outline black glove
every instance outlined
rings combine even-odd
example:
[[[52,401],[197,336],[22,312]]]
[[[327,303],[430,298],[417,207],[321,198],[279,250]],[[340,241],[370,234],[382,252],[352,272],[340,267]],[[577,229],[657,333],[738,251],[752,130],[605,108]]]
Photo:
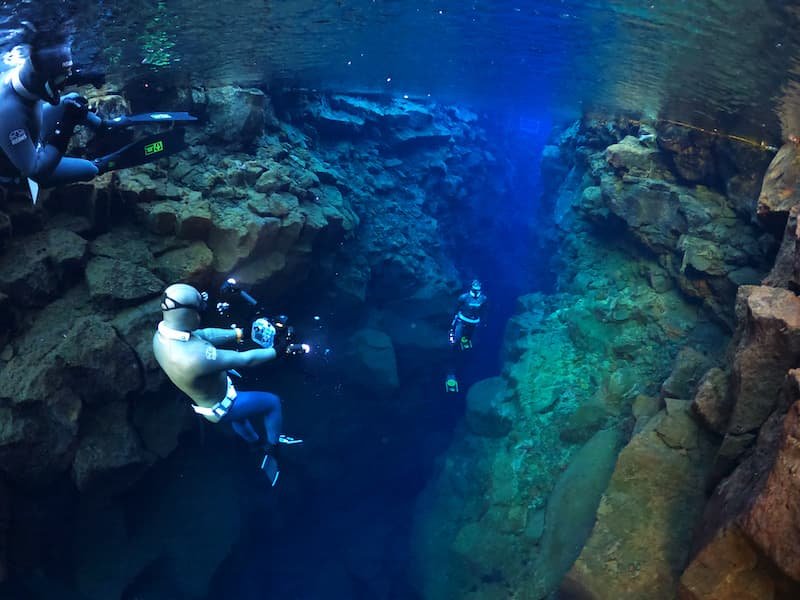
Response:
[[[64,115],[63,119],[66,124],[72,124],[73,128],[85,120],[89,110],[89,105],[87,99],[77,94],[69,94],[62,98],[61,103],[64,108]]]
[[[56,147],[60,154],[64,154],[66,150],[75,128],[77,125],[85,121],[89,110],[88,101],[84,98],[76,94],[70,94],[62,98],[61,103],[63,110],[63,115],[60,121],[57,122],[54,130],[47,143]]]

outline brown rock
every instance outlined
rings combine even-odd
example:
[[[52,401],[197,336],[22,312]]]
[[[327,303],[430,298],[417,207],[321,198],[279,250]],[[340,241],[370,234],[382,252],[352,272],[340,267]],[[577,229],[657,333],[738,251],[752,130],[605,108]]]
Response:
[[[277,217],[282,218],[298,208],[299,204],[297,197],[287,192],[279,192],[267,195],[261,195],[253,197],[248,203],[249,208],[258,215],[264,217]]]
[[[715,159],[712,150],[713,138],[692,129],[670,124],[660,124],[658,130],[658,146],[671,157],[675,170],[680,178],[693,183],[699,183],[712,180],[716,174]]]
[[[700,382],[692,404],[693,412],[707,428],[716,433],[721,434],[725,433],[731,410],[731,399],[728,393],[728,375],[719,368],[712,368],[705,374]]]
[[[499,377],[493,377],[476,382],[470,387],[467,394],[467,411],[465,417],[466,424],[470,431],[476,435],[488,437],[503,437],[511,430],[513,415],[513,404],[505,402],[505,382]]]
[[[691,398],[702,376],[710,366],[710,359],[704,354],[690,347],[684,347],[679,352],[674,362],[671,374],[664,382],[661,387],[661,393],[663,397],[669,396],[674,398],[687,399]]]
[[[24,306],[42,306],[62,294],[64,289],[79,279],[82,266],[87,254],[87,241],[69,230],[54,229],[35,234],[28,237],[13,240],[0,258],[0,291],[4,292],[16,302]]]
[[[800,300],[790,291],[778,288],[747,286],[742,286],[739,290],[736,310],[742,332],[734,360],[731,385],[734,407],[727,431],[734,434],[740,434],[757,430],[775,408],[779,392],[786,372],[800,361]]]
[[[791,208],[800,203],[800,193],[797,188],[800,183],[800,155],[798,151],[798,146],[792,143],[787,143],[779,151],[770,164],[764,177],[757,207],[757,213],[760,219],[778,235],[782,232]]]
[[[584,444],[572,458],[570,464],[558,479],[548,501],[545,520],[545,528],[540,544],[540,553],[534,568],[536,575],[532,598],[544,598],[555,589],[563,576],[575,560],[595,523],[595,517],[599,512],[598,506],[606,499],[601,500],[615,466],[620,439],[620,433],[613,429],[604,429],[597,432]]]
[[[249,211],[234,207],[226,207],[219,210],[210,232],[207,243],[214,255],[214,268],[217,272],[228,273],[243,259],[259,257],[280,246],[279,238],[285,233],[286,228],[280,219],[272,217],[261,217]],[[291,240],[297,239],[295,234]]]
[[[210,135],[225,142],[247,147],[253,144],[263,132],[265,124],[265,113],[269,103],[267,96],[259,89],[251,88],[241,88],[237,86],[224,86],[206,90],[207,109],[209,118],[206,129]]]
[[[154,330],[160,318],[159,300],[156,298],[146,303],[135,307],[121,310],[110,324],[122,339],[135,353],[137,361],[141,365],[143,382],[143,392],[156,392],[162,389],[166,381],[166,376],[156,361],[152,351],[152,341]]]
[[[670,178],[669,173],[661,158],[661,153],[657,149],[646,146],[633,136],[627,136],[618,143],[608,146],[605,152],[605,158],[609,165],[619,174],[625,174],[640,177],[648,177],[658,179],[665,177]]]
[[[180,281],[189,282],[205,280],[210,272],[214,257],[210,249],[202,241],[197,241],[186,247],[180,248],[163,253],[156,259],[155,272],[158,277],[165,282],[171,282]]]
[[[174,234],[177,229],[177,214],[173,202],[159,202],[152,204],[144,204],[137,207],[141,213],[142,212],[148,228],[151,232],[160,235],[165,235]]]
[[[762,283],[766,285],[791,289],[796,292],[800,289],[800,252],[798,252],[798,241],[800,241],[800,229],[798,225],[798,213],[800,213],[800,206],[793,206],[789,211],[783,237],[772,269]]]
[[[160,458],[165,458],[174,451],[178,444],[178,436],[186,429],[196,425],[195,414],[189,407],[190,403],[181,395],[170,395],[166,397],[162,393],[142,397],[137,400],[133,409],[132,422],[146,450],[156,455]]]
[[[770,600],[775,598],[775,584],[771,574],[773,570],[753,545],[735,525],[721,531],[719,535],[700,552],[682,575],[678,593],[679,600]]]
[[[292,173],[291,169],[287,166],[276,163],[269,163],[266,169],[259,177],[254,186],[256,191],[260,193],[267,194],[274,192],[288,191],[290,184],[290,180]]]
[[[138,303],[161,293],[166,286],[163,282],[146,268],[124,260],[112,259],[104,257],[95,257],[88,263],[85,273],[90,294],[93,299],[112,305],[121,306],[129,305]]]
[[[89,417],[83,427],[82,438],[76,452],[72,468],[73,479],[79,490],[102,487],[105,492],[111,490],[120,491],[134,481],[145,470],[148,460],[138,436],[127,420],[128,406],[126,402],[118,401],[103,406]]]
[[[153,260],[153,255],[148,244],[148,240],[144,238],[141,232],[133,229],[119,228],[98,237],[90,243],[90,250],[92,255],[115,259],[124,260],[142,266],[149,266]]]
[[[742,529],[763,552],[772,559],[782,571],[800,584],[800,537],[788,533],[800,531],[800,480],[797,475],[800,470],[800,401],[793,404],[783,421],[783,428],[778,455],[763,488],[741,521]],[[800,382],[800,371],[796,370],[792,374],[796,393]]]
[[[794,598],[800,596],[800,538],[792,533],[800,530],[800,482],[797,477],[800,466],[800,370],[792,370],[786,379],[778,407],[761,428],[756,448],[716,490],[706,508],[702,526],[695,541],[698,551],[682,578],[682,598]],[[761,595],[737,596],[734,581],[751,587]]]
[[[662,402],[658,398],[642,395],[641,394],[636,396],[633,402],[632,407],[633,416],[638,419],[644,417],[649,418],[658,413],[661,407]]]
[[[116,398],[123,398],[129,393],[141,388],[143,383],[139,363],[136,356],[130,347],[118,334],[112,324],[94,316],[90,316],[76,321],[70,330],[64,336],[55,352],[51,368],[57,371],[61,370],[67,377],[68,386],[77,392],[84,401],[90,403],[104,403]]]
[[[571,598],[606,600],[673,600],[682,568],[685,564],[689,541],[696,517],[702,510],[704,499],[702,484],[710,464],[712,446],[703,430],[691,419],[688,403],[669,399],[667,409],[651,419],[643,431],[634,437],[619,455],[614,473],[597,511],[597,521],[590,537],[562,585],[563,596]]]
[[[177,235],[182,238],[190,240],[204,240],[212,226],[212,213],[209,201],[200,198],[198,193],[196,197],[191,199],[183,204],[179,205],[177,219]]]

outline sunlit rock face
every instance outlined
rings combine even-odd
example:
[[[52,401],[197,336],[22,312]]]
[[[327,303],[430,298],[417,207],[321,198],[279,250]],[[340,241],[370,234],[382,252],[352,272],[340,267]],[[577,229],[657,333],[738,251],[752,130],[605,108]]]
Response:
[[[609,214],[623,220],[629,233],[648,250],[655,254],[684,294],[702,301],[718,318],[732,327],[732,302],[737,286],[746,283],[756,283],[768,268],[767,251],[771,243],[762,232],[736,211],[736,203],[725,194],[717,174],[691,178],[692,186],[679,185],[687,177],[676,177],[677,165],[673,157],[671,169],[668,152],[656,149],[654,144],[630,136],[607,148],[603,161],[592,161],[593,174],[599,181],[599,190],[587,197],[593,202],[592,209],[601,220]],[[702,150],[705,162],[712,163],[724,149],[708,147]],[[739,171],[732,165],[727,180],[739,175]],[[658,148],[666,143],[658,136]]]
[[[542,165],[544,197],[561,244],[553,265],[558,269],[557,293],[523,296],[507,330],[505,367],[498,385],[481,384],[483,390],[493,389],[491,423],[510,421],[511,429],[480,429],[471,412],[442,461],[441,472],[420,499],[415,536],[418,547],[418,584],[423,597],[506,598],[510,593],[540,599],[555,591],[568,571],[563,590],[587,597],[637,598],[657,588],[663,598],[674,598],[694,527],[704,508],[704,482],[715,466],[716,438],[693,417],[701,410],[722,429],[730,413],[715,406],[718,397],[727,398],[727,374],[721,370],[725,342],[735,326],[735,292],[741,283],[756,282],[767,272],[774,243],[759,229],[742,196],[760,183],[765,157],[708,138],[694,143],[672,131],[656,131],[621,121],[577,123],[546,149]],[[561,490],[580,487],[580,499],[568,500]],[[617,461],[617,452],[633,432],[634,436]],[[706,395],[691,408],[697,388]],[[712,367],[723,375],[705,376]]]

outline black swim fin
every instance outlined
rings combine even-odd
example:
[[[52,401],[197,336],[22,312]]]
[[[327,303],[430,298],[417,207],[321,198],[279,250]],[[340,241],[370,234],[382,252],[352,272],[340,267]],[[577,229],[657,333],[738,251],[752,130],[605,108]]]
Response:
[[[185,149],[186,145],[184,137],[185,131],[181,128],[174,128],[161,133],[146,136],[127,145],[107,155],[93,160],[101,174],[110,171],[123,169],[147,163],[170,156]]]
[[[265,474],[270,482],[271,486],[275,487],[278,481],[280,472],[276,458],[271,454],[267,453],[262,460],[261,469]]]
[[[445,379],[445,391],[449,393],[457,393],[459,390],[459,386],[458,381],[454,373],[449,373]]]
[[[303,444],[305,440],[282,434],[279,437],[279,444],[292,445]]]
[[[186,112],[153,112],[133,115],[124,115],[105,121],[105,126],[107,130],[111,131],[122,128],[132,126],[152,124],[162,124],[185,123],[198,121],[198,118]]]

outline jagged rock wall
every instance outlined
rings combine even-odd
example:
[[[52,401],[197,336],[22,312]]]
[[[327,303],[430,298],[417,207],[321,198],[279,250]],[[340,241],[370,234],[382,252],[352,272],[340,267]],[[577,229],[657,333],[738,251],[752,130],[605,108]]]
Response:
[[[797,499],[800,492],[797,485],[798,383],[800,304],[796,295],[797,233],[796,215],[800,201],[796,193],[798,147],[791,142],[779,150],[767,172],[758,202],[758,215],[771,230],[785,233],[774,267],[761,286],[740,287],[737,302],[738,327],[729,351],[730,359],[725,372],[717,376],[728,392],[695,398],[698,414],[723,437],[707,487],[714,490],[698,523],[690,560],[680,580],[679,597],[683,599],[720,598],[741,598],[788,599],[800,595],[800,571],[797,559],[800,552],[794,532],[798,526]]]
[[[644,439],[637,435],[623,452],[598,514],[593,534],[564,583],[564,591],[579,599],[612,596],[616,598],[656,597],[690,599],[789,599],[800,594],[800,573],[797,568],[798,551],[795,536],[786,533],[797,529],[796,449],[798,382],[795,367],[800,357],[797,341],[800,305],[794,292],[797,230],[796,165],[797,147],[790,143],[780,150],[764,176],[757,213],[767,231],[786,231],[773,268],[761,286],[739,286],[735,307],[736,327],[722,368],[712,368],[703,376],[691,405],[693,420],[681,428],[705,441],[690,448],[684,443],[656,442],[664,464],[654,472],[663,473],[672,465],[685,464],[668,485],[669,495],[653,491],[647,481],[625,481],[629,458],[648,456],[640,448]],[[670,512],[655,520],[661,527],[653,529],[654,509],[671,504]],[[636,519],[635,500],[651,509]],[[623,519],[617,515],[631,501]],[[653,548],[664,549],[667,553],[653,553]]]
[[[178,446],[180,434],[193,422],[185,399],[177,398],[155,363],[150,350],[152,333],[159,318],[157,296],[166,284],[179,280],[212,287],[232,272],[262,300],[298,304],[292,293],[301,283],[321,292],[314,305],[357,315],[387,360],[351,375],[365,385],[389,372],[397,384],[408,371],[397,373],[393,358],[411,348],[436,353],[439,347],[418,332],[447,322],[458,275],[445,250],[448,237],[436,217],[444,214],[443,189],[465,194],[462,180],[480,188],[482,178],[495,179],[486,141],[473,114],[400,100],[376,101],[343,96],[282,99],[278,117],[268,97],[258,89],[196,89],[174,91],[176,102],[206,117],[203,128],[187,133],[191,148],[161,164],[108,174],[93,182],[52,190],[34,210],[26,196],[9,190],[0,221],[5,242],[0,259],[0,304],[3,308],[0,362],[0,466],[11,506],[23,485],[45,490],[70,478],[69,492],[104,498],[129,488]],[[122,590],[154,561],[172,560],[146,546],[158,541],[143,530],[135,536],[121,531],[113,538],[126,564],[100,587],[88,561],[82,574],[88,596],[108,598],[107,589]],[[12,564],[0,563],[0,572],[40,564],[42,555],[16,553],[37,530],[35,512],[20,511],[9,544]],[[102,112],[129,105],[128,99],[100,94],[92,100]],[[435,354],[417,353],[399,366],[411,369]],[[370,419],[360,402],[353,402],[351,420]],[[347,429],[328,432],[334,444],[347,444]],[[70,494],[49,510],[69,512]],[[225,556],[222,552],[203,568],[210,573]],[[126,515],[113,508],[108,516],[117,525]],[[97,549],[87,545],[80,556],[91,556]],[[409,315],[420,329],[408,331]],[[202,590],[192,588],[184,593],[195,598]],[[364,309],[381,302],[381,310]],[[0,538],[0,558],[6,545]]]
[[[554,262],[558,271],[557,294],[522,297],[518,314],[508,326],[506,367],[495,393],[493,419],[511,423],[502,436],[487,436],[467,420],[440,465],[440,473],[421,497],[415,531],[418,544],[418,585],[425,598],[505,598],[511,595],[541,599],[553,592],[589,537],[589,543],[571,576],[569,591],[590,598],[635,597],[659,583],[674,590],[688,551],[686,545],[703,500],[698,488],[713,464],[714,441],[691,420],[688,404],[708,367],[722,364],[724,343],[733,328],[735,291],[740,283],[758,281],[766,272],[773,241],[755,223],[744,206],[754,206],[764,156],[717,142],[696,145],[672,129],[657,131],[622,120],[615,122],[578,122],[545,151],[542,165],[544,201],[551,208],[561,246]],[[648,563],[626,555],[627,532],[639,524],[625,507],[627,494],[641,494],[640,500],[630,500],[638,509],[660,486],[675,486],[675,494],[663,498],[656,511],[642,510],[642,521],[658,514],[671,522],[676,511],[683,513],[674,533],[661,521],[636,530],[665,548]],[[564,509],[564,489],[579,472],[590,481],[581,482],[582,504]],[[619,439],[637,434],[613,469]],[[643,586],[624,597],[628,576]],[[638,550],[647,554],[651,546],[637,537]],[[582,456],[609,457],[596,465]],[[597,506],[601,519],[590,536]],[[633,476],[640,467],[649,472]]]

